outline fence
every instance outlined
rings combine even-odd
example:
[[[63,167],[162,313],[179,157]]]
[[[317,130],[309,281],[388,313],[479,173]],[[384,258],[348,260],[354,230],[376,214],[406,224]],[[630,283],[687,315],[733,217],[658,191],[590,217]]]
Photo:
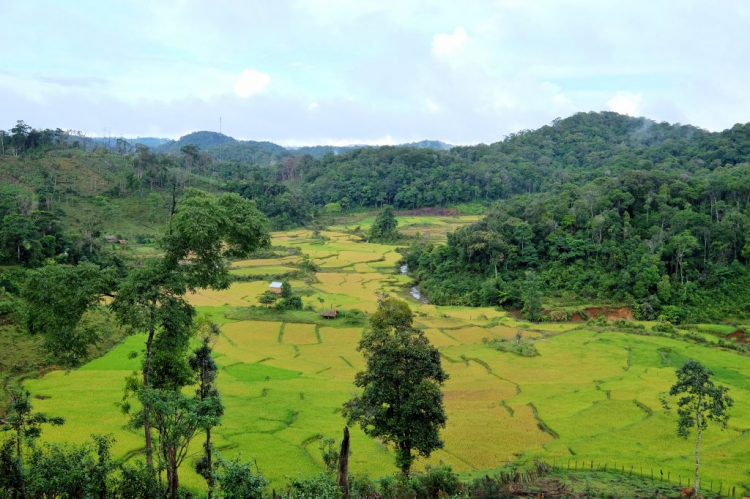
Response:
[[[592,460],[575,459],[561,462],[555,459],[551,464],[554,470],[615,472],[631,477],[635,476],[646,479],[650,479],[655,482],[664,482],[687,488],[692,488],[694,480],[694,474],[674,473],[670,470],[658,468],[628,465],[615,462],[611,466],[607,463],[596,462]],[[749,491],[735,484],[730,484],[720,481],[699,479],[698,492],[709,492],[717,495],[714,497],[741,498]]]

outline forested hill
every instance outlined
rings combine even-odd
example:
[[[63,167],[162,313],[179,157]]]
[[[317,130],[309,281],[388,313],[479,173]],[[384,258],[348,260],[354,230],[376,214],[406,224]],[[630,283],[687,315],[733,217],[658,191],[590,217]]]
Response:
[[[435,304],[499,304],[522,309],[529,319],[543,319],[542,301],[619,303],[634,306],[637,317],[674,321],[717,320],[750,313],[750,125],[739,125],[720,133],[710,133],[693,127],[662,124],[607,113],[578,115],[532,132],[519,133],[491,146],[454,149],[470,165],[488,165],[488,183],[498,182],[495,196],[504,200],[493,207],[482,221],[451,234],[446,247],[414,245],[408,257],[409,269],[420,279],[423,290]]]
[[[530,194],[568,193],[591,181],[616,183],[619,177],[630,170],[653,179],[656,191],[663,184],[701,182],[720,168],[731,168],[746,161],[750,153],[749,125],[740,125],[719,133],[711,133],[692,126],[674,125],[607,113],[581,113],[533,131],[518,132],[497,143],[440,150],[416,147],[431,145],[364,147],[316,158],[308,154],[291,154],[279,145],[263,142],[241,141],[213,132],[198,132],[152,149],[125,141],[95,143],[78,134],[56,130],[36,130],[20,122],[3,136],[0,154],[9,161],[23,161],[26,174],[12,182],[27,185],[43,182],[45,162],[55,165],[54,156],[73,154],[83,159],[93,156],[92,162],[122,166],[104,169],[110,173],[104,194],[113,198],[141,196],[162,188],[177,174],[180,184],[194,182],[208,183],[217,189],[232,190],[256,201],[278,229],[311,222],[327,204],[333,209],[376,208],[388,203],[399,209],[479,203],[486,204]],[[57,198],[65,185],[56,184]]]

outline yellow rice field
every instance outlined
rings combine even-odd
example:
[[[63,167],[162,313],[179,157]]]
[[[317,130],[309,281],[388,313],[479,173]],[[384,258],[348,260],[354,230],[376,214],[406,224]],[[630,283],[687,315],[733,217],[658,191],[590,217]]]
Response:
[[[439,350],[449,378],[443,390],[448,423],[442,434],[446,447],[427,460],[419,459],[418,466],[445,461],[464,474],[482,474],[511,460],[538,456],[563,462],[572,458],[664,469],[685,475],[692,469],[692,442],[677,439],[675,416],[662,411],[658,398],[674,380],[674,370],[687,358],[697,358],[716,371],[718,381],[729,386],[736,403],[728,430],[709,429],[703,442],[704,478],[738,485],[748,481],[747,464],[750,458],[750,359],[732,352],[673,339],[612,331],[598,333],[576,324],[529,325],[493,308],[438,307],[416,301],[408,295],[409,277],[400,275],[395,264],[400,257],[393,246],[361,243],[341,226],[321,233],[329,239],[321,244],[306,229],[273,234],[273,244],[299,248],[322,267],[315,276],[290,283],[305,305],[318,312],[327,309],[375,311],[379,296],[390,295],[406,299],[415,313],[415,322]],[[352,379],[365,363],[356,349],[363,327],[349,327],[341,317],[323,325],[299,322],[232,320],[268,288],[269,282],[237,282],[225,291],[201,290],[188,296],[190,302],[222,323],[215,351],[221,373],[217,381],[226,409],[222,425],[213,432],[221,455],[257,458],[258,466],[276,483],[296,474],[308,475],[324,469],[317,444],[322,437],[340,437],[344,425],[340,406],[357,391]],[[54,372],[25,384],[35,394],[51,397],[34,401],[37,410],[67,418],[65,427],[44,429],[44,440],[85,440],[92,433],[113,433],[117,440],[114,451],[118,458],[136,452],[143,446],[137,432],[124,429],[127,420],[114,405],[121,397],[124,378],[140,365],[130,354],[143,350],[143,337],[133,336],[104,356],[71,373]],[[352,432],[352,472],[387,475],[395,470],[392,451],[355,428]],[[519,328],[525,341],[534,341],[540,356],[523,357],[494,350],[482,343],[483,338],[515,338]],[[184,483],[198,490],[205,484],[191,469],[201,450],[197,441],[182,471]],[[234,262],[236,268],[290,266],[301,257],[292,257]],[[431,222],[431,231],[459,225],[460,219],[410,220],[411,227]]]

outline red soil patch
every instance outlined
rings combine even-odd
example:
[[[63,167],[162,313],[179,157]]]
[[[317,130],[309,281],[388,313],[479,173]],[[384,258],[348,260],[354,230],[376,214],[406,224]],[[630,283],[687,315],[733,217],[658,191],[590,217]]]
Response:
[[[597,318],[603,316],[609,321],[622,320],[634,320],[633,310],[629,307],[614,308],[610,307],[592,307],[584,310],[592,318]]]
[[[746,334],[743,330],[738,329],[734,332],[729,334],[724,337],[728,340],[735,339],[737,343],[747,343],[748,341]]]
[[[458,216],[458,211],[454,209],[427,207],[410,210],[402,211],[397,211],[394,213],[398,216]]]

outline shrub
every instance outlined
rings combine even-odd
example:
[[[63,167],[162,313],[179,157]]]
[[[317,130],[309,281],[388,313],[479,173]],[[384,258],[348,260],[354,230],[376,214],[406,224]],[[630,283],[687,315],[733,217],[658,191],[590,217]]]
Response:
[[[451,466],[442,463],[438,466],[433,467],[427,464],[425,473],[415,475],[409,482],[409,488],[414,491],[419,498],[436,499],[446,494],[449,496],[455,496],[461,489],[461,483],[458,477],[453,471]]]
[[[255,474],[252,469],[252,463],[249,461],[241,461],[239,457],[235,459],[226,461],[220,459],[221,467],[221,471],[218,476],[218,480],[222,493],[222,497],[229,499],[262,499],[264,490],[268,485],[268,481],[258,470]]]
[[[549,320],[553,322],[562,322],[569,321],[572,315],[569,311],[561,310],[554,310],[549,312]]]
[[[533,343],[525,342],[519,342],[515,340],[501,339],[493,339],[491,340],[486,338],[482,340],[485,345],[496,350],[516,354],[525,357],[533,357],[538,355],[538,352]]]
[[[277,302],[274,309],[281,311],[290,310],[302,310],[303,306],[301,298],[296,296],[292,296],[294,297],[285,298]]]
[[[155,475],[146,467],[145,463],[138,461],[135,466],[123,466],[117,487],[117,490],[121,497],[166,497],[167,493],[166,487],[160,484],[157,480]]]
[[[382,499],[389,497],[382,494],[381,482],[372,480],[366,475],[349,476],[350,496],[353,499]]]
[[[656,332],[660,332],[670,334],[676,333],[676,330],[671,323],[667,321],[663,321],[656,324],[652,326],[652,330]],[[702,340],[704,338],[698,337]]]
[[[277,293],[270,291],[265,291],[257,298],[260,303],[268,305],[274,303],[280,297]]]
[[[337,447],[335,438],[324,438],[319,443],[319,449],[327,472],[332,473],[337,470],[339,459],[339,453]]]
[[[341,491],[337,485],[333,476],[325,473],[323,473],[307,478],[292,478],[288,490],[288,497],[291,499],[340,499],[342,495]]]

